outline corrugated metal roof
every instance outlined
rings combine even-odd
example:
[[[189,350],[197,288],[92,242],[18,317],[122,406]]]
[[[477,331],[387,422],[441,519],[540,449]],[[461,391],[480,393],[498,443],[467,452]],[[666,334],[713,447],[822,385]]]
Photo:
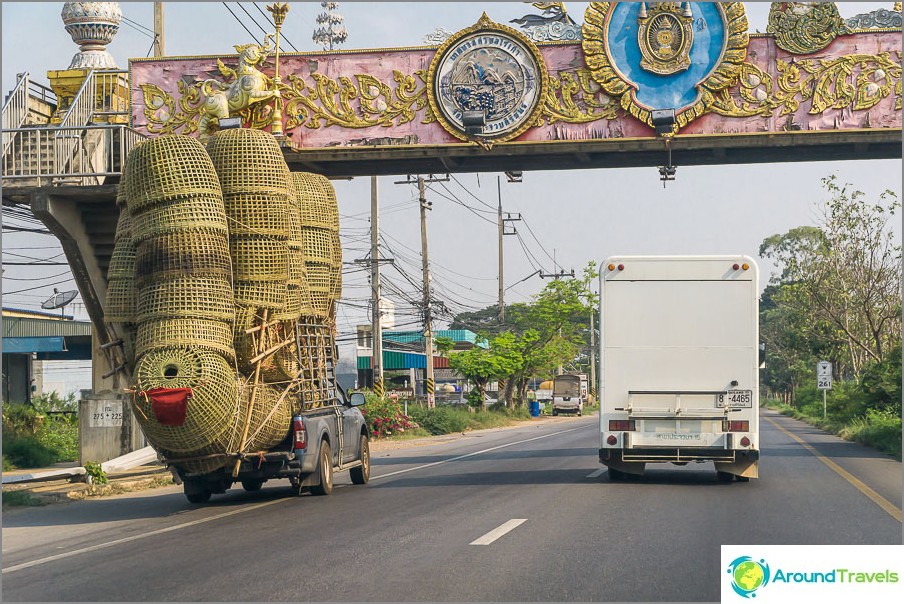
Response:
[[[442,337],[451,339],[457,343],[468,343],[477,345],[486,348],[487,344],[482,341],[478,344],[477,341],[477,334],[468,330],[439,330],[434,332],[434,338],[438,338]],[[383,340],[402,344],[419,343],[423,341],[424,337],[422,331],[383,331]]]
[[[15,317],[2,317],[2,337],[36,337],[73,336],[91,336],[94,330],[90,321],[63,321],[57,320]]]
[[[383,351],[383,368],[386,370],[394,370],[416,368],[422,369],[426,367],[426,356],[422,353],[411,353],[395,351]],[[371,356],[359,356],[357,359],[357,369],[371,369]],[[449,362],[447,358],[443,357],[434,356],[434,369],[449,368]]]

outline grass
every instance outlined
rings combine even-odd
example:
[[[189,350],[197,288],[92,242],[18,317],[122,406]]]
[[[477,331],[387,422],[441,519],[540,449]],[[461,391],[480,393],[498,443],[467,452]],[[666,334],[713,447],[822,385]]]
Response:
[[[887,412],[868,411],[864,416],[858,417],[845,423],[835,420],[830,416],[825,419],[804,412],[787,404],[772,400],[767,400],[765,406],[781,413],[835,434],[847,440],[866,445],[902,461],[902,421],[900,417]]]
[[[414,438],[422,436],[439,435],[506,426],[521,420],[526,420],[530,418],[527,408],[522,408],[510,410],[498,404],[488,409],[471,412],[466,407],[441,405],[431,409],[420,406],[409,407],[410,417],[420,425],[419,429],[405,432],[403,437]]]
[[[26,490],[20,490],[16,491],[4,491],[2,494],[2,508],[11,507],[43,506],[48,504],[47,500],[37,496]]]

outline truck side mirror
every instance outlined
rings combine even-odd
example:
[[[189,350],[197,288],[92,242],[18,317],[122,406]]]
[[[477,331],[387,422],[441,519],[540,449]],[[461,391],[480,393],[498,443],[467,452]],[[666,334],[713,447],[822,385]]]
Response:
[[[350,395],[350,403],[352,407],[362,406],[366,403],[366,399],[364,393],[359,392],[355,392]]]

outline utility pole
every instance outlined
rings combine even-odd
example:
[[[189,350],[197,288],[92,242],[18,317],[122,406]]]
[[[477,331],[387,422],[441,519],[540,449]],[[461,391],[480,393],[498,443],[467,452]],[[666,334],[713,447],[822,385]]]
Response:
[[[435,408],[435,383],[433,353],[433,334],[429,264],[426,219],[426,211],[431,209],[432,203],[426,200],[426,183],[445,182],[449,180],[448,174],[445,178],[436,178],[431,175],[426,179],[420,176],[414,181],[409,174],[407,181],[396,181],[396,184],[411,184],[418,183],[421,229],[423,282],[423,292],[422,303],[424,307],[424,328],[426,367],[426,378],[425,391],[427,395],[428,408]]]
[[[565,273],[564,269],[559,269],[559,272],[550,273],[546,273],[540,272],[539,276],[542,278],[552,278],[557,279],[570,276],[574,279],[575,275],[573,268],[569,273]],[[557,375],[562,375],[564,372],[564,368],[562,364],[560,364],[557,371]],[[559,336],[561,337],[561,326],[558,331]],[[557,266],[554,259],[554,266],[558,267]],[[554,258],[555,256],[555,250],[554,252]]]
[[[426,389],[428,408],[434,408],[435,404],[434,394],[435,390],[435,382],[433,356],[433,340],[430,283],[427,236],[426,213],[432,204],[426,200],[424,178],[419,176],[417,180],[419,192],[422,250],[423,284],[424,326],[426,364]]]
[[[154,12],[154,34],[153,53],[155,57],[161,57],[165,56],[164,25],[164,15],[163,2],[153,2]]]
[[[380,397],[385,394],[383,376],[382,353],[382,331],[380,301],[381,293],[379,251],[378,241],[379,237],[378,202],[378,181],[376,176],[371,176],[371,266],[372,288],[372,330],[373,342],[372,349],[373,353],[372,360],[373,392]]]
[[[504,235],[514,235],[518,232],[513,228],[511,232],[506,232],[505,227],[508,222],[520,221],[521,217],[520,212],[515,219],[509,212],[503,217],[501,198],[501,177],[497,176],[498,214],[497,213],[498,221],[498,276],[498,320],[500,324],[504,324],[505,320],[504,288],[503,269],[504,248],[503,243]]]

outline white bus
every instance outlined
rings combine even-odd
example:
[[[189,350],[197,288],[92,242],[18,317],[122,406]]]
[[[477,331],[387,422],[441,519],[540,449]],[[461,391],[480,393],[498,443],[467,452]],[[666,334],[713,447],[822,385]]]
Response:
[[[600,462],[607,466],[611,481],[642,475],[647,463],[714,462],[719,481],[744,480],[758,477],[759,423],[758,269],[752,258],[743,255],[727,256],[613,256],[603,263],[600,274],[601,310]]]

